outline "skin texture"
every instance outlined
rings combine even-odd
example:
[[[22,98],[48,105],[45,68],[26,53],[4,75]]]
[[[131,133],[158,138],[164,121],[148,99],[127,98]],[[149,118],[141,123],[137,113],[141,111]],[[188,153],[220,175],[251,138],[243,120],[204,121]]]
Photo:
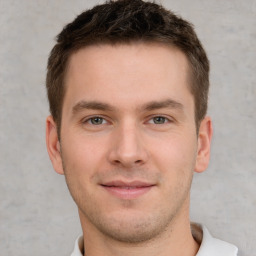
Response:
[[[57,173],[64,174],[71,194],[77,205],[84,234],[84,242],[87,256],[95,255],[134,255],[134,253],[142,255],[195,255],[198,247],[191,235],[189,219],[189,194],[193,172],[203,172],[208,165],[212,130],[211,121],[208,116],[202,121],[197,135],[194,117],[194,99],[189,90],[188,63],[184,53],[174,48],[158,44],[135,43],[127,45],[101,45],[87,47],[78,51],[71,56],[66,76],[66,92],[63,105],[61,133],[61,142],[58,141],[56,125],[51,116],[47,118],[46,132],[48,152]]]

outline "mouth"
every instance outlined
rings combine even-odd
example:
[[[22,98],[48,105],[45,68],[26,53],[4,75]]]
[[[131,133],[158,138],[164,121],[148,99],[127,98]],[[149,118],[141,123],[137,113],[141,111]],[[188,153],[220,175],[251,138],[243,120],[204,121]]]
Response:
[[[113,181],[102,184],[101,185],[106,191],[112,195],[121,199],[135,199],[149,192],[152,188],[156,186],[155,184],[139,181],[128,182],[120,181]]]

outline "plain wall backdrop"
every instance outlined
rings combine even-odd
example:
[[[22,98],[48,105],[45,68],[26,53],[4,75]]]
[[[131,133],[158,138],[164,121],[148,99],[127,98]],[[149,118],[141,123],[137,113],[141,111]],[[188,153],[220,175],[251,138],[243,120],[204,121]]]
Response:
[[[81,232],[76,206],[70,196],[63,177],[55,173],[48,158],[45,143],[45,119],[48,114],[48,106],[44,84],[45,80],[47,57],[54,44],[54,39],[64,25],[71,21],[84,10],[100,2],[96,0],[22,0],[0,0],[0,176],[0,256],[21,256],[33,255],[42,256],[70,255],[76,238]],[[240,256],[256,256],[256,250],[256,95],[256,0],[251,0],[161,0],[162,4],[193,23],[211,61],[211,82],[209,112],[213,119],[214,133],[210,166],[206,172],[194,176],[191,204],[191,217],[193,221],[204,223],[214,236],[235,244],[239,247]]]

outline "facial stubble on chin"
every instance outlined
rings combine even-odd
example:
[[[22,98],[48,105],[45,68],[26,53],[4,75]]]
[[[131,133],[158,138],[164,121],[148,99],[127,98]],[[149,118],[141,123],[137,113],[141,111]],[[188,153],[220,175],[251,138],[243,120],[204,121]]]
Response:
[[[75,187],[70,176],[70,170],[67,170],[63,156],[62,157],[62,161],[66,183],[72,197],[79,209],[80,214],[101,233],[107,237],[116,241],[132,244],[138,244],[150,242],[165,235],[166,231],[172,232],[172,224],[174,223],[177,216],[184,203],[189,195],[189,193],[192,181],[192,176],[188,177],[186,189],[183,191],[183,195],[179,202],[175,202],[176,206],[171,212],[166,208],[162,209],[155,217],[153,214],[147,213],[137,219],[134,218],[127,223],[127,219],[123,215],[124,219],[120,218],[110,217],[103,216],[99,208],[95,207],[93,203],[88,210],[87,203],[88,194],[85,199],[79,196],[79,188]],[[128,179],[132,175],[137,178],[148,178],[146,170],[140,171],[135,174],[130,174],[130,172],[122,172],[122,175]],[[126,200],[121,203],[123,208],[129,211],[134,205],[133,201]],[[120,174],[120,169],[115,169],[107,173],[103,174],[104,178],[109,177],[113,177],[116,175]],[[176,195],[173,195],[169,202],[171,206]],[[156,178],[155,173],[152,177]],[[176,193],[179,194],[180,190]]]

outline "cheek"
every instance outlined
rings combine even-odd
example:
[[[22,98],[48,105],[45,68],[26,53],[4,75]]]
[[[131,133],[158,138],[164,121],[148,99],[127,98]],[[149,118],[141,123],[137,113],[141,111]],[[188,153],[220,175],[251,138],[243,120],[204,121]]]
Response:
[[[162,179],[161,181],[162,185],[166,187],[166,193],[170,194],[174,194],[178,193],[181,189],[190,185],[191,180],[195,166],[196,158],[196,139],[192,138],[185,138],[181,136],[172,137],[165,140],[158,144],[158,146],[151,149],[151,155],[152,163],[155,167],[161,174]]]
[[[89,199],[93,197],[93,182],[92,184],[93,177],[97,171],[99,164],[101,161],[102,150],[100,146],[96,143],[91,143],[94,141],[89,139],[84,140],[80,137],[76,139],[76,137],[69,138],[66,136],[61,145],[62,161],[63,161],[64,171],[66,182],[70,192],[73,198],[78,205],[85,207],[84,204],[90,204]]]
[[[194,166],[196,158],[197,148],[197,143],[196,138],[192,137],[185,137],[181,135],[174,136],[170,136],[163,139],[157,143],[149,143],[152,145],[158,145],[151,148],[151,154],[153,158],[154,158],[158,165],[163,165],[167,170],[172,167],[181,168],[189,167]]]
[[[72,138],[66,137],[61,146],[62,150],[62,158],[64,165],[65,171],[77,177],[77,179],[85,179],[85,177],[88,181],[98,167],[102,160],[104,156],[102,144],[99,144],[99,141],[92,137],[88,136],[87,137],[83,136],[72,136]]]

